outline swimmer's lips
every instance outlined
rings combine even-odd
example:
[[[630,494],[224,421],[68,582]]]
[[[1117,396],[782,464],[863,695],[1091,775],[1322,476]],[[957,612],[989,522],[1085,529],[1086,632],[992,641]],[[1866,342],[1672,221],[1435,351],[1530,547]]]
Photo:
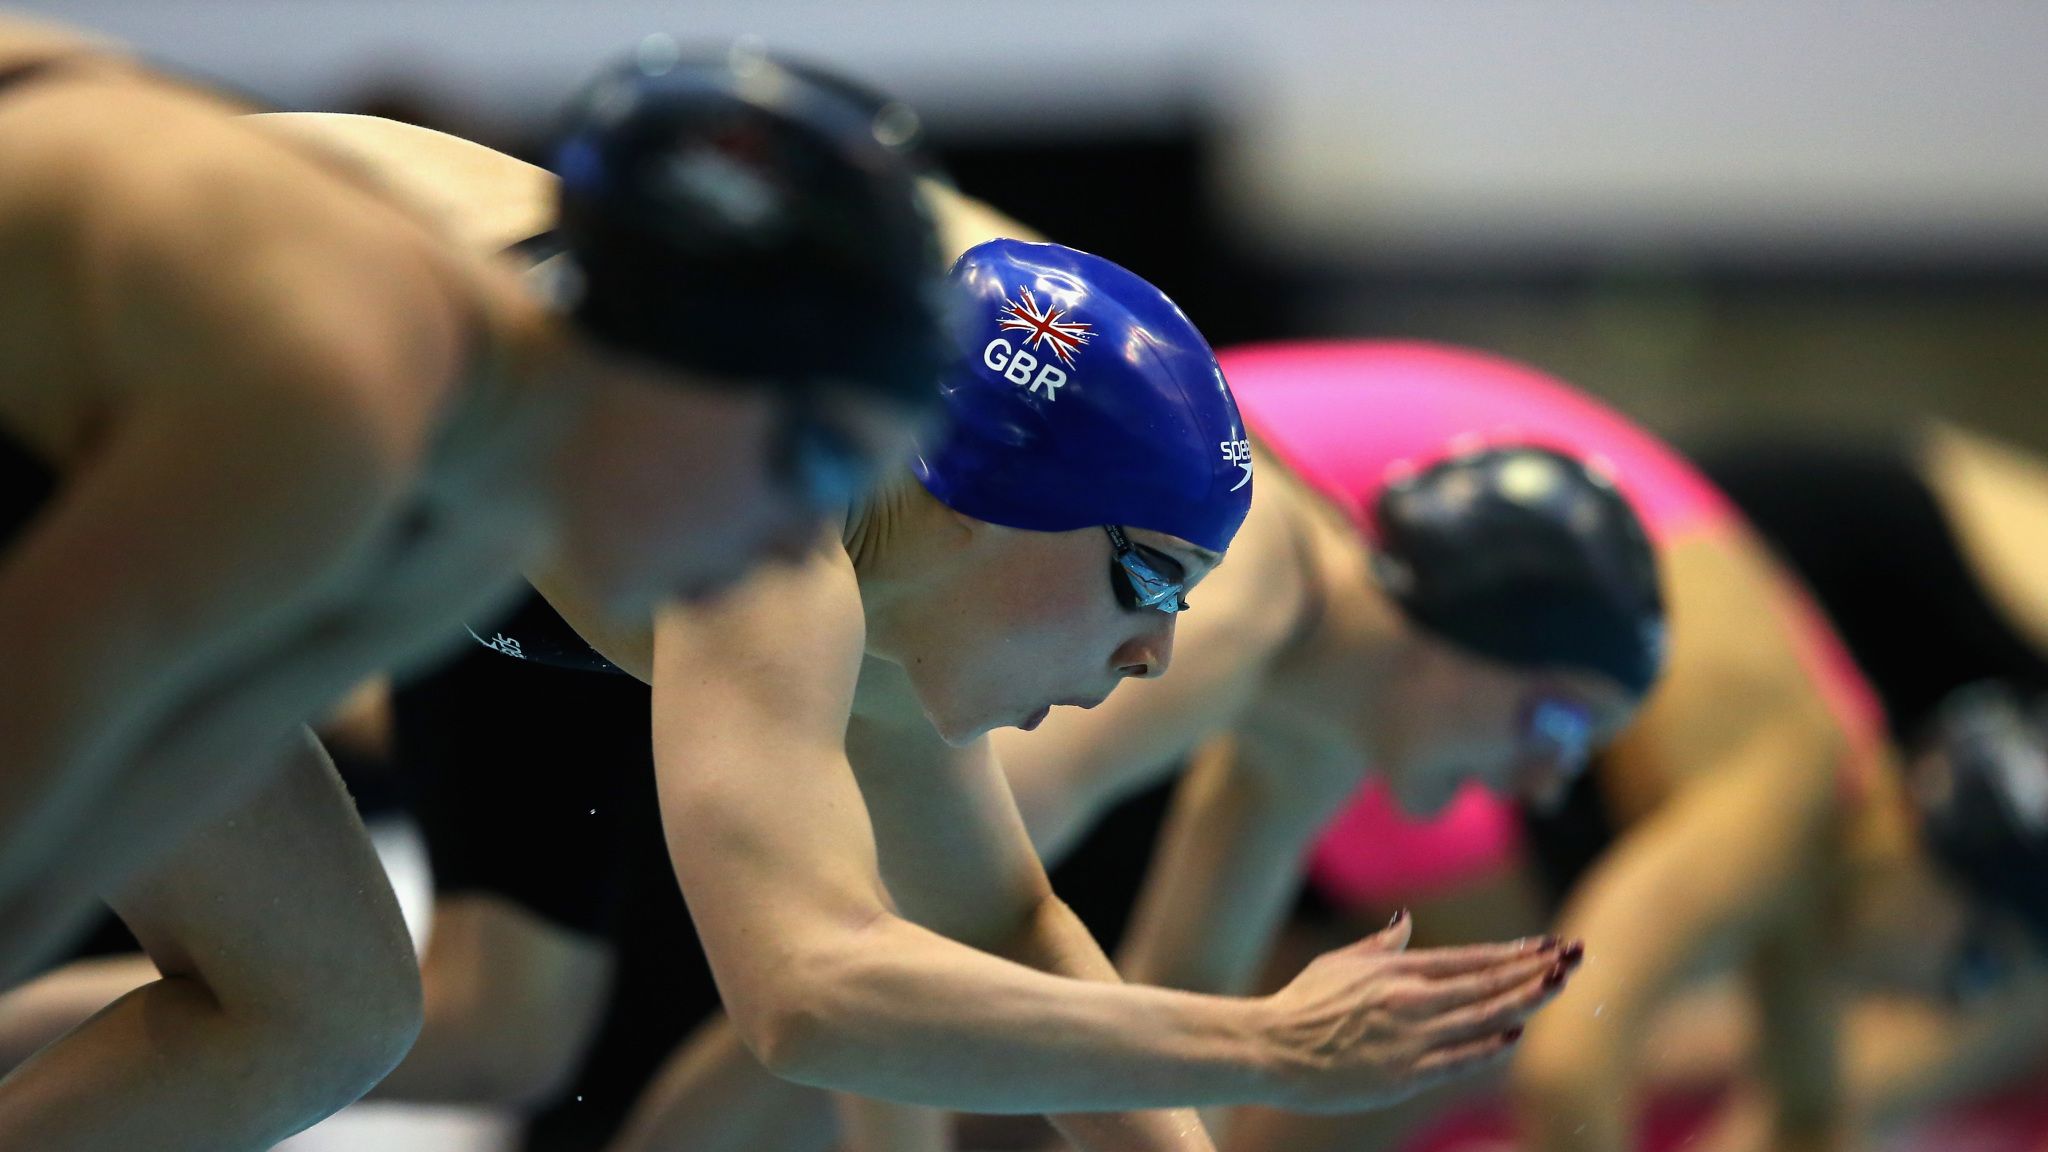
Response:
[[[1107,698],[1107,694],[1088,700],[1074,698],[1059,700],[1043,707],[1027,716],[1018,726],[1020,730],[1029,731],[1036,729],[1047,718],[1052,707],[1063,706],[1091,709],[1099,705]]]

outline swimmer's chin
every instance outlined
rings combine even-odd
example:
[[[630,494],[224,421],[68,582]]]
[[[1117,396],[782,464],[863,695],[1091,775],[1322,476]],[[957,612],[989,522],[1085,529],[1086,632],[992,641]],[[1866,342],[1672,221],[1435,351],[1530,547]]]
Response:
[[[997,728],[1005,726],[1001,722],[961,723],[950,723],[933,714],[928,707],[924,715],[933,730],[947,746],[957,748],[968,746]]]
[[[1013,728],[1028,732],[1039,726],[1050,712],[1050,706],[1045,706],[1025,715],[981,721],[977,723],[949,725],[927,711],[926,717],[939,737],[950,747],[965,747],[1001,728]]]

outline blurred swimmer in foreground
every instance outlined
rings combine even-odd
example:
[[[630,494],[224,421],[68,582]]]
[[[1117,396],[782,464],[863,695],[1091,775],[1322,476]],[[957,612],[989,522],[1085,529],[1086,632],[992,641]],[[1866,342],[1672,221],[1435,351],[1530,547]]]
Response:
[[[561,553],[578,556],[574,591],[605,617],[644,621],[661,600],[715,590],[762,556],[807,541],[820,514],[905,451],[933,400],[942,269],[913,176],[846,111],[824,128],[757,94],[637,67],[607,78],[565,137],[561,292],[543,300],[506,264],[479,259],[402,195],[222,100],[68,32],[0,20],[0,295],[0,415],[9,497],[0,609],[16,657],[0,703],[12,761],[0,780],[0,975],[19,979],[108,897],[164,972],[20,1066],[0,1088],[0,1142],[22,1147],[264,1148],[357,1095],[395,1063],[419,1024],[418,978],[401,923],[355,816],[305,726],[369,672],[415,663]],[[591,160],[637,129],[641,172],[710,171],[704,181],[589,182]],[[828,317],[772,307],[805,295],[839,303]],[[649,102],[671,115],[656,125],[632,114]]]

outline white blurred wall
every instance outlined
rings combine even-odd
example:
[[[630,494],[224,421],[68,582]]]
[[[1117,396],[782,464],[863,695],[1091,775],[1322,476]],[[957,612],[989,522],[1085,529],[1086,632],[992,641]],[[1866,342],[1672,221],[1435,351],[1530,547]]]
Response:
[[[1218,112],[1230,128],[1222,184],[1246,223],[1280,252],[1423,263],[1702,254],[2037,259],[2048,252],[2048,11],[2038,0],[1536,0],[1039,0],[1010,4],[944,0],[267,0],[35,0],[25,6],[128,39],[157,54],[307,107],[343,100],[376,77],[428,73],[431,89],[508,118],[540,114],[589,68],[650,30],[711,38],[757,33],[774,46],[839,61],[914,100],[942,128],[1060,129],[1169,120],[1193,107]]]

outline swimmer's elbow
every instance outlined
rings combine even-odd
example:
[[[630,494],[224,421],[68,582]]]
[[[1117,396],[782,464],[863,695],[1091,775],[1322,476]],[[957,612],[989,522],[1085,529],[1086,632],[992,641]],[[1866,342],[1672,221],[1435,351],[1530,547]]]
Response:
[[[864,947],[860,932],[845,941],[819,941],[746,990],[729,998],[727,1008],[744,1044],[764,1067],[781,1079],[827,1089],[845,1082],[854,1063],[868,1057],[874,1038],[862,1024],[873,1015],[862,1006],[887,999],[890,993],[875,980],[874,947]]]
[[[733,1018],[744,1044],[767,1070],[782,1079],[818,1087],[831,1087],[845,1055],[853,1049],[830,1023],[839,1015],[831,1001],[835,997],[829,988],[807,981],[787,981],[763,990],[762,1002],[750,1006],[732,1005]]]
[[[815,1085],[830,1079],[830,1051],[829,1030],[823,1027],[815,1004],[802,994],[778,995],[775,1002],[735,1016],[743,1042],[761,1064],[777,1077],[799,1083]]]
[[[740,1039],[765,1069],[789,1081],[828,1087],[842,1049],[849,1046],[838,1039],[832,1021],[845,1015],[836,1002],[841,994],[830,982],[806,973],[813,965],[801,961],[784,966],[777,975],[726,1001]]]

